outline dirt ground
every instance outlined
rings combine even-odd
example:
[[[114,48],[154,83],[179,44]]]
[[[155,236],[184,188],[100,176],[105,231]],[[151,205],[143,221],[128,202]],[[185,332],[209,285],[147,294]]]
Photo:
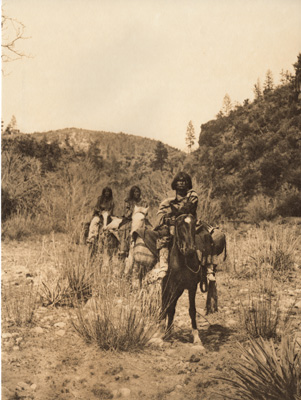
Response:
[[[240,356],[237,346],[237,342],[245,342],[246,338],[240,326],[239,304],[248,297],[248,281],[229,276],[226,272],[220,271],[217,278],[219,301],[219,312],[206,317],[204,312],[206,297],[198,291],[196,301],[198,313],[197,319],[200,337],[203,345],[193,345],[188,312],[188,297],[185,293],[179,301],[176,312],[174,333],[171,338],[162,345],[150,345],[142,351],[132,353],[122,352],[102,351],[95,346],[85,343],[74,330],[70,322],[72,310],[62,307],[55,308],[39,306],[33,325],[18,328],[2,313],[2,399],[30,399],[47,400],[60,399],[64,400],[75,399],[87,400],[116,398],[169,400],[222,399],[231,394],[231,388],[224,382],[220,381],[215,377],[231,375],[230,368]],[[52,240],[50,238],[42,243],[41,240],[22,242],[2,242],[2,288],[9,283],[17,286],[21,282],[34,280],[42,268],[52,268],[53,259],[41,255],[41,245],[45,250]],[[283,296],[283,305],[290,304],[301,296],[300,268],[296,268],[289,281],[278,286]],[[301,305],[299,300],[299,307],[294,308],[295,326],[300,328]]]

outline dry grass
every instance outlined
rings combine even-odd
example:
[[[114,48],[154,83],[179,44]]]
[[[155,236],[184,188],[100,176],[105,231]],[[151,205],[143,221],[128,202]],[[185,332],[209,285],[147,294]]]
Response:
[[[301,352],[300,346],[294,338],[288,336],[283,338],[278,351],[272,341],[267,341],[261,338],[250,340],[250,345],[249,349],[245,349],[242,345],[238,345],[242,355],[240,359],[235,361],[235,366],[231,368],[234,374],[234,379],[230,379],[222,377],[221,380],[228,382],[231,387],[235,389],[235,396],[229,396],[222,394],[227,398],[237,400],[243,399],[248,400],[300,400],[301,396]]]
[[[33,323],[34,319],[35,312],[38,306],[38,292],[34,288],[32,283],[27,284],[26,283],[17,286],[11,284],[7,286],[3,286],[2,291],[2,317],[14,325],[19,326],[19,327],[29,325]]]
[[[301,248],[300,233],[297,225],[287,226],[268,223],[263,226],[255,228],[254,226],[248,225],[243,232],[236,231],[228,228],[227,239],[228,257],[225,266],[226,270],[234,272],[237,277],[248,279],[253,278],[260,279],[266,276],[267,271],[272,271],[274,278],[285,279],[289,277],[289,273],[293,270],[297,259],[298,252]]]

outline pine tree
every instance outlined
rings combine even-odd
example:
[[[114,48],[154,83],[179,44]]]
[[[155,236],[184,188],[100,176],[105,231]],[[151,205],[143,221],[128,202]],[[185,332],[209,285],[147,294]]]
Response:
[[[225,116],[229,116],[230,113],[233,107],[232,104],[230,96],[227,94],[226,94],[223,99],[222,113]]]
[[[266,93],[274,89],[274,86],[273,75],[270,69],[268,69],[266,73],[266,78],[264,84],[264,93]]]
[[[259,78],[258,77],[257,82],[254,86],[254,95],[256,100],[260,98],[262,95],[261,83]]]
[[[188,148],[188,152],[190,153],[193,146],[195,142],[196,137],[195,136],[195,132],[194,127],[191,120],[190,120],[188,124],[186,132],[186,136],[185,140]]]
[[[152,165],[153,169],[155,170],[160,169],[162,172],[164,164],[167,162],[168,156],[168,152],[166,148],[163,143],[159,141],[155,149],[155,159]]]

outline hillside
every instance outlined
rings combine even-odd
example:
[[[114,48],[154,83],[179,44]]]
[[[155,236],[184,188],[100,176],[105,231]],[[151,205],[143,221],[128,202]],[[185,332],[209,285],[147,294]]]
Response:
[[[292,76],[290,81],[269,90],[265,90],[254,102],[245,101],[244,105],[237,106],[226,115],[220,114],[216,118],[202,125],[199,137],[199,147],[186,163],[186,168],[195,173],[196,180],[212,190],[211,197],[221,200],[223,214],[235,216],[239,215],[250,202],[257,198],[265,199],[277,214],[301,216],[301,164],[300,160],[301,148],[301,100],[296,89],[296,77]],[[296,67],[301,63],[301,56]]]

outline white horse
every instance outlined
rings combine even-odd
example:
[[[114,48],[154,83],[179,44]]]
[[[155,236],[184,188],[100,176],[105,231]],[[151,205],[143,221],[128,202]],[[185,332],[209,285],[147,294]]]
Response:
[[[126,260],[125,269],[125,273],[129,275],[132,274],[133,270],[134,263],[133,256],[134,241],[133,236],[136,231],[145,227],[146,223],[146,218],[148,213],[149,207],[144,207],[135,205],[134,208],[132,215],[132,221],[130,235],[130,245],[129,254]]]

